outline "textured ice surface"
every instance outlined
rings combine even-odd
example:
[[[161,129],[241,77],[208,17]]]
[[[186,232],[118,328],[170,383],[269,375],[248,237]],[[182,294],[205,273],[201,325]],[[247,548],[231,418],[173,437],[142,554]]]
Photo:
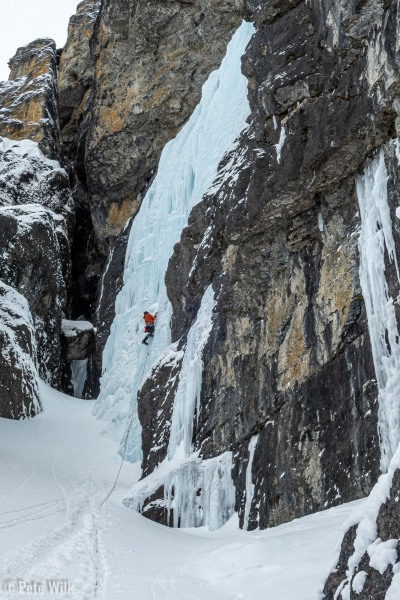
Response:
[[[195,322],[189,332],[180,375],[179,383],[174,402],[168,450],[168,457],[172,458],[180,444],[182,443],[186,455],[190,455],[192,451],[193,426],[195,414],[199,414],[199,408],[203,369],[202,352],[207,341],[212,327],[212,311],[215,304],[213,289],[210,285],[205,293]]]
[[[360,254],[360,280],[366,307],[375,370],[379,391],[379,427],[381,446],[381,468],[385,472],[400,440],[400,344],[394,304],[395,299],[390,296],[386,275],[385,254],[395,266],[398,280],[400,280],[387,195],[387,173],[383,150],[365,169],[364,176],[357,178],[357,192],[362,222],[359,242]]]

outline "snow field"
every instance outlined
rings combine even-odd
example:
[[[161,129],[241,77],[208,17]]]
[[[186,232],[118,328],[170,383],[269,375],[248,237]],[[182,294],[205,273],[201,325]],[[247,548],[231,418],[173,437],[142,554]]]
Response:
[[[169,529],[148,520],[121,504],[133,480],[139,476],[137,466],[125,462],[115,494],[101,509],[100,504],[111,488],[119,466],[118,445],[100,432],[103,425],[91,416],[93,403],[66,396],[41,383],[40,390],[44,411],[34,419],[23,421],[0,420],[0,599],[12,599],[3,589],[4,582],[17,579],[45,584],[48,579],[70,581],[73,592],[67,595],[44,593],[41,597],[47,600],[101,598],[107,600],[271,600],[318,600],[323,582],[335,557],[343,523],[353,511],[354,503],[303,518],[267,531],[246,532],[239,530],[236,515],[218,531],[211,532],[204,528],[188,530]]]

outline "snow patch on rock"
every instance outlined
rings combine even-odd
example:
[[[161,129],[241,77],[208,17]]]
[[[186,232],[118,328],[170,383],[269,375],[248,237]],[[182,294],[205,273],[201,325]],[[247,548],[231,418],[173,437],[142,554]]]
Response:
[[[0,281],[0,345],[1,349],[0,364],[0,417],[16,419],[33,416],[41,411],[39,396],[39,381],[36,363],[36,349],[34,327],[27,300],[13,288]]]

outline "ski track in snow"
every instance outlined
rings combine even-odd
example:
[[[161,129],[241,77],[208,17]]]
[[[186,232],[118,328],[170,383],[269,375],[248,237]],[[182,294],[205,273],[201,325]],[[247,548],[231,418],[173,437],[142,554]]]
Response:
[[[6,594],[3,582],[19,580],[44,583],[48,580],[66,580],[72,583],[72,594],[39,594],[44,599],[172,600],[318,600],[320,587],[334,560],[342,524],[353,511],[351,504],[295,521],[267,531],[245,532],[238,530],[236,516],[218,531],[211,532],[204,528],[173,530],[154,523],[121,504],[139,471],[137,466],[125,462],[115,494],[102,508],[101,503],[111,488],[119,466],[118,444],[101,434],[102,424],[91,415],[92,402],[67,397],[41,383],[41,398],[45,411],[33,419],[19,422],[0,419],[0,599],[4,600],[22,596]]]

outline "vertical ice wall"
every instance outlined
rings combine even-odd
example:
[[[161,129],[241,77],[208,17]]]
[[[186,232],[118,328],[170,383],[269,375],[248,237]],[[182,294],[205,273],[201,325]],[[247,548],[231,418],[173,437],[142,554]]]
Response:
[[[213,289],[210,285],[204,295],[196,320],[188,334],[185,352],[182,363],[179,383],[174,402],[168,450],[168,457],[171,459],[180,445],[182,444],[185,455],[189,456],[192,452],[192,446],[193,426],[195,414],[199,415],[199,405],[201,389],[203,368],[202,353],[209,336],[212,326],[212,311],[215,304]]]
[[[153,364],[167,348],[171,341],[170,329],[171,307],[167,297],[164,279],[169,259],[193,206],[200,201],[216,175],[219,162],[246,124],[249,108],[247,97],[247,81],[241,73],[241,57],[253,32],[253,25],[244,22],[229,43],[226,55],[219,69],[211,74],[202,91],[202,99],[190,119],[174,140],[168,143],[162,154],[156,178],[143,201],[141,208],[133,223],[127,251],[124,275],[124,285],[116,301],[116,315],[103,356],[104,371],[101,382],[101,392],[94,410],[95,414],[107,422],[107,430],[117,439],[122,439],[130,411],[136,412],[136,399],[141,383]],[[144,309],[157,314],[156,334],[148,348],[142,345]],[[132,460],[141,459],[141,437],[140,424],[136,414],[128,446],[128,457]]]
[[[390,295],[386,273],[385,258],[394,265],[398,282],[400,281],[395,245],[393,237],[391,219],[387,196],[387,183],[388,177],[383,150],[365,169],[363,176],[357,178],[356,185],[361,217],[361,232],[359,241],[360,255],[360,280],[366,307],[375,370],[379,392],[379,427],[381,446],[381,468],[383,472],[387,471],[390,461],[400,441],[400,346],[394,303],[399,301],[399,297],[393,299]]]
[[[220,456],[205,460],[194,458],[185,461],[180,467],[169,472],[164,482],[165,496],[165,505],[169,522],[172,514],[172,523],[174,527],[195,527],[206,526],[211,530],[215,530],[223,526],[233,514],[235,503],[235,488],[231,477],[232,463],[232,452],[226,452]]]

